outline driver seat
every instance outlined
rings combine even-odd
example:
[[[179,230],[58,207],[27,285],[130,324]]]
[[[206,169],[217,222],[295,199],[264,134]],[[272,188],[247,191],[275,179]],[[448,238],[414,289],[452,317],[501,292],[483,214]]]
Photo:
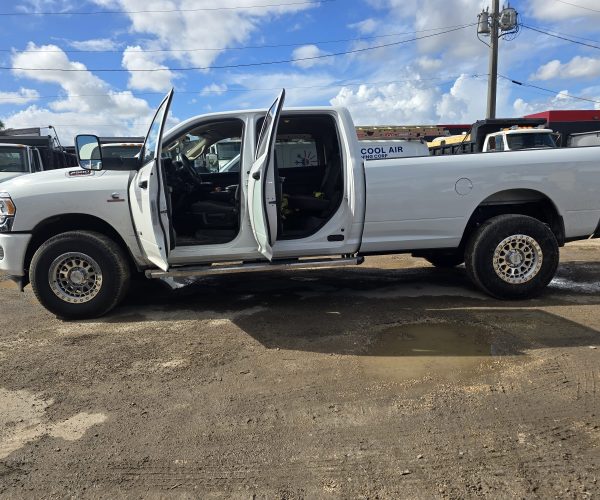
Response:
[[[202,227],[209,228],[230,228],[237,225],[238,217],[239,185],[234,185],[226,187],[225,191],[205,193],[206,198],[195,202],[190,205],[189,212]]]

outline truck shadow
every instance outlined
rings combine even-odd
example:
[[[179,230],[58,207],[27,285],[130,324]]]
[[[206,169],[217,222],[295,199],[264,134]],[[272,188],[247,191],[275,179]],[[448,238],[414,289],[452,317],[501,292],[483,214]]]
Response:
[[[322,353],[379,356],[460,356],[517,355],[531,349],[598,345],[600,336],[596,330],[547,311],[548,306],[600,305],[600,264],[568,263],[562,265],[556,279],[541,298],[519,302],[497,301],[481,294],[472,287],[463,269],[439,270],[428,267],[405,269],[354,268],[350,269],[228,275],[188,283],[175,291],[156,286],[145,286],[142,294],[133,294],[125,305],[105,321],[109,323],[134,323],[212,319],[226,319],[268,349],[295,350]]]

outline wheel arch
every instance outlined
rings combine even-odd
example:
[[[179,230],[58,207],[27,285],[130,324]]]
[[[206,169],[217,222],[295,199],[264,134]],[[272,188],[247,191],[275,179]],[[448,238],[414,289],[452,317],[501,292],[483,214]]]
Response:
[[[29,243],[25,256],[24,269],[27,270],[36,251],[43,243],[54,236],[71,231],[92,231],[100,233],[110,238],[121,247],[127,257],[130,266],[132,271],[139,270],[139,266],[124,238],[114,227],[104,220],[96,216],[82,213],[69,213],[52,216],[45,219],[37,224],[32,231],[32,237]]]
[[[465,228],[461,242],[461,248],[464,248],[471,234],[482,224],[493,217],[500,215],[511,214],[528,215],[548,225],[554,234],[560,246],[564,245],[566,241],[564,220],[557,207],[550,197],[538,190],[526,188],[516,188],[503,190],[490,195],[478,204],[472,213]]]

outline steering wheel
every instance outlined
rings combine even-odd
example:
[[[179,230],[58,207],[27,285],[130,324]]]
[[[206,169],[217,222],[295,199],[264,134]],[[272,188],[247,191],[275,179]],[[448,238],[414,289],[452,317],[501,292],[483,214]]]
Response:
[[[198,184],[202,184],[202,178],[200,174],[196,170],[192,161],[186,156],[182,153],[179,155],[179,159],[184,171],[186,172],[187,176],[191,179],[193,183]]]

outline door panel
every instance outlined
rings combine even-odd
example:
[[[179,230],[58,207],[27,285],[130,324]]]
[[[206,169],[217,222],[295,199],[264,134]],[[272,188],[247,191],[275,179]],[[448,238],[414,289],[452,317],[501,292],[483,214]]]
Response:
[[[248,210],[251,224],[255,238],[258,244],[258,249],[267,259],[271,260],[273,256],[272,246],[276,240],[277,234],[279,211],[278,192],[280,188],[275,163],[275,138],[280,114],[285,98],[285,89],[269,109],[263,123],[256,150],[255,161],[250,170],[248,181]]]
[[[162,137],[166,119],[173,95],[172,89],[163,100],[158,108],[141,151],[141,158],[142,166],[131,182],[129,191],[132,215],[138,239],[147,259],[164,271],[168,270],[168,255],[170,247],[170,224],[164,177],[161,161]]]

